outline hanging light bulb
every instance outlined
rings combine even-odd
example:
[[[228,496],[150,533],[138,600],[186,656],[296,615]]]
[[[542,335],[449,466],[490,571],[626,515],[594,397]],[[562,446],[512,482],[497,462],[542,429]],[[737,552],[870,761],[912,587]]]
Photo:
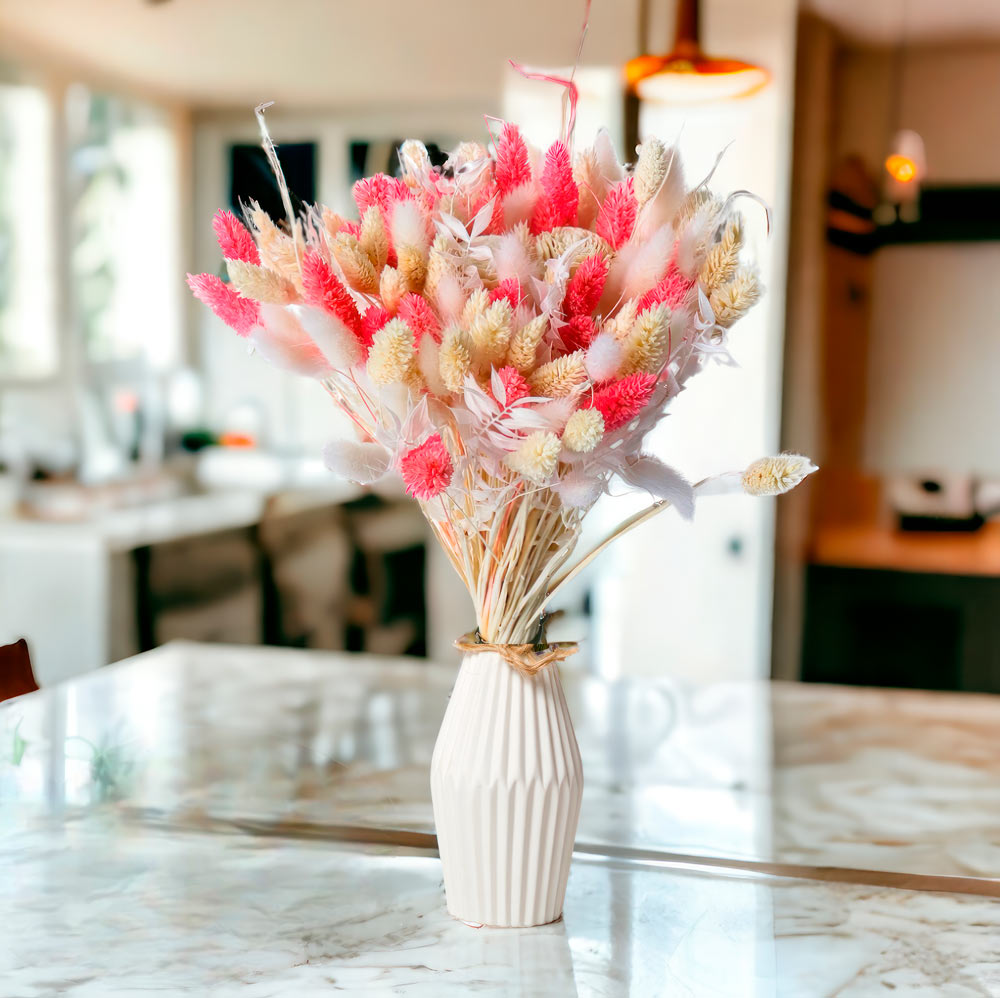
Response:
[[[884,165],[889,177],[889,183],[892,189],[893,200],[910,201],[918,196],[920,183],[926,171],[926,164],[924,144],[920,135],[912,130],[904,129],[896,133]]]
[[[626,82],[631,92],[642,100],[675,104],[702,104],[749,96],[761,90],[770,80],[770,73],[762,67],[736,59],[712,57],[701,51],[699,36],[699,0],[679,0],[677,11],[677,24],[673,51],[661,56],[643,54],[629,61],[625,68]]]

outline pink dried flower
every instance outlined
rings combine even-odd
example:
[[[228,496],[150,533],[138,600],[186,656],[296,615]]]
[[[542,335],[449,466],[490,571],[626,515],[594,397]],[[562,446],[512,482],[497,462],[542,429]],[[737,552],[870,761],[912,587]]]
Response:
[[[259,320],[259,303],[243,296],[215,275],[206,273],[197,275],[187,274],[187,282],[196,298],[203,302],[224,322],[236,331],[238,335],[246,337]]]
[[[362,317],[360,338],[365,351],[366,357],[370,350],[376,333],[391,320],[392,316],[385,309],[374,305],[369,307]]]
[[[495,177],[498,190],[501,195],[506,195],[518,187],[531,181],[531,169],[526,145],[517,126],[510,123],[505,123],[497,143],[496,154]]]
[[[624,425],[634,418],[648,402],[657,380],[656,375],[644,373],[634,373],[594,393],[586,408],[596,408],[603,416],[606,430],[611,431]]]
[[[510,406],[515,402],[530,395],[531,390],[525,378],[519,373],[515,367],[507,365],[497,370],[496,374],[504,386],[505,392],[505,405]]]
[[[666,274],[656,285],[641,297],[637,309],[640,313],[662,303],[667,304],[670,308],[674,308],[683,303],[694,283],[683,275],[677,267],[675,262],[671,262]]]
[[[345,220],[338,230],[338,233],[346,233],[352,236],[356,239],[360,239],[361,233],[361,224],[359,221],[349,220]]]
[[[541,176],[543,195],[536,208],[531,225],[531,230],[534,235],[557,227],[575,225],[579,200],[579,191],[573,176],[572,165],[566,145],[560,140],[550,146],[546,154]]]
[[[308,250],[304,256],[302,262],[302,281],[303,291],[306,301],[320,307],[339,318],[348,328],[361,338],[362,322],[355,301],[331,268],[315,250]]]
[[[568,317],[591,315],[601,298],[608,272],[608,261],[600,255],[595,254],[582,261],[568,283],[563,305],[564,314]]]
[[[219,210],[213,218],[212,226],[224,258],[242,261],[256,265],[260,264],[259,252],[251,234],[232,212],[227,210]]]
[[[633,192],[633,178],[629,177],[611,188],[602,206],[595,224],[595,230],[601,236],[617,251],[630,237],[635,225],[638,208],[638,204]]]
[[[387,225],[389,220],[388,213],[392,205],[398,201],[408,199],[412,196],[404,181],[384,174],[378,174],[358,181],[353,185],[352,193],[359,210],[359,214],[363,217],[365,210],[373,205],[378,206]]]
[[[421,339],[426,335],[430,335],[435,342],[441,343],[441,324],[430,304],[420,295],[409,291],[402,299],[398,307],[397,314],[413,331],[415,344],[419,345]]]
[[[434,434],[426,439],[423,443],[404,454],[400,460],[400,471],[406,486],[407,493],[416,498],[426,501],[431,499],[443,492],[451,482],[454,470],[451,457],[440,435]]]
[[[512,310],[516,310],[524,297],[517,277],[509,277],[502,281],[493,289],[489,292],[489,302],[493,303],[501,299],[507,300],[511,306]]]
[[[597,331],[593,321],[589,315],[577,315],[571,317],[565,326],[560,329],[559,333],[567,351],[571,353],[580,350],[586,349],[594,339]]]

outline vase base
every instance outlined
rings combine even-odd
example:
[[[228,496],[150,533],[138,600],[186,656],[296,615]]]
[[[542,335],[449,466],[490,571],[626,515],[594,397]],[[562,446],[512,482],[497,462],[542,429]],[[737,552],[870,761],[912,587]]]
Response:
[[[487,928],[488,929],[513,929],[536,928],[561,922],[563,918],[562,912],[556,917],[546,922],[518,924],[517,925],[507,924],[493,924],[480,922],[467,919],[455,914],[449,910],[448,914],[456,920],[469,927],[475,929]]]

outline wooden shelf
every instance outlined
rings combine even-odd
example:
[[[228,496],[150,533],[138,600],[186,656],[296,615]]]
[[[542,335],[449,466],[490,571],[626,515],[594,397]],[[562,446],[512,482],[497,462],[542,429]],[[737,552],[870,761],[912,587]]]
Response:
[[[905,532],[889,527],[867,524],[827,526],[819,529],[813,543],[810,561],[814,564],[847,567],[966,576],[1000,576],[1000,523],[988,523],[978,531],[970,533],[931,533]]]

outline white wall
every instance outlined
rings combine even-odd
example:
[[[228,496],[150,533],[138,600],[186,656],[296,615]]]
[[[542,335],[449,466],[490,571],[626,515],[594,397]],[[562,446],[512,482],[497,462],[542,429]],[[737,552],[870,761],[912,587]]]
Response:
[[[1000,475],[1000,452],[995,443],[1000,404],[995,382],[1000,365],[1000,342],[995,287],[1000,265],[1000,243],[893,246],[879,251],[875,256],[867,392],[865,458],[870,470],[883,474],[943,471]],[[903,55],[898,75],[895,53],[873,49],[846,49],[840,61],[836,105],[838,117],[834,142],[838,157],[860,153],[873,171],[880,170],[891,132],[897,127],[915,128],[925,140],[928,184],[1000,184],[1000,136],[990,117],[1000,95],[1000,46],[993,44],[910,49]],[[891,118],[893,88],[901,87],[898,122]]]
[[[679,135],[687,179],[695,184],[707,175],[719,151],[731,142],[711,184],[722,193],[746,188],[762,196],[774,210],[774,229],[767,240],[762,210],[749,201],[743,202],[750,236],[768,294],[733,330],[731,344],[739,368],[713,367],[698,376],[671,409],[671,415],[653,435],[651,450],[695,480],[713,473],[745,467],[752,459],[777,450],[788,225],[788,202],[796,5],[794,0],[771,0],[726,11],[727,17],[708,18],[714,50],[758,62],[772,70],[773,81],[765,91],[749,99],[693,110],[646,106],[641,117],[641,134],[655,133],[670,142]],[[773,562],[773,501],[736,496],[708,499],[699,504],[693,524],[683,523],[673,511],[663,514],[622,539],[596,567],[598,639],[594,657],[605,672],[667,673],[705,679],[769,675]],[[599,514],[605,522],[619,520],[649,500],[631,497],[604,505]]]

